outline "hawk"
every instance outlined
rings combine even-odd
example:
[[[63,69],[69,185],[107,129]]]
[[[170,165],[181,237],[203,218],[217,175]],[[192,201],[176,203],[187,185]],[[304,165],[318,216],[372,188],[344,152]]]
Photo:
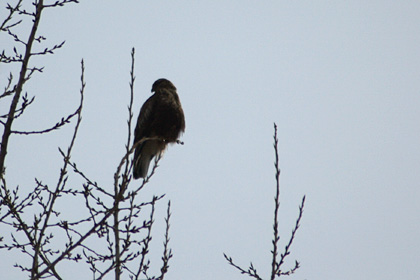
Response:
[[[143,178],[147,177],[149,166],[151,161],[155,156],[159,158],[165,149],[168,143],[173,143],[177,141],[180,135],[185,129],[185,122],[184,113],[175,86],[168,79],[159,79],[153,83],[151,92],[155,93],[148,98],[141,108],[138,118],[135,133],[134,144],[145,138],[157,138],[159,139],[147,140],[141,143],[136,147],[134,155],[134,162],[133,173],[134,179]]]

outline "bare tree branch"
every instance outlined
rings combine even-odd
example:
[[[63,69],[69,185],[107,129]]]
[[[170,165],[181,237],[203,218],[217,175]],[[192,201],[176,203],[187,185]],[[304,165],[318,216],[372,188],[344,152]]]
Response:
[[[67,124],[69,124],[72,118],[78,115],[78,112],[79,108],[77,108],[75,112],[71,114],[66,117],[61,119],[61,120],[51,127],[43,130],[35,131],[18,131],[12,130],[11,133],[23,135],[42,134],[44,134],[58,129]]]
[[[272,255],[272,261],[271,280],[274,280],[277,270],[277,250],[278,242],[280,238],[278,231],[278,213],[280,205],[280,191],[279,180],[280,175],[279,162],[278,151],[277,146],[278,148],[277,127],[274,122],[274,140],[275,160],[275,164],[274,162],[275,168],[276,190],[275,201],[274,220],[273,227],[274,237],[272,241],[273,246]]]
[[[173,257],[172,252],[172,250],[168,248],[169,243],[170,239],[169,237],[170,219],[171,215],[170,208],[171,204],[169,200],[168,202],[167,213],[165,220],[166,227],[164,245],[164,249],[162,259],[161,275],[157,278],[160,280],[163,280],[169,268],[169,260]]]
[[[302,202],[299,208],[299,215],[292,233],[283,253],[280,254],[280,260],[278,257],[278,244],[280,240],[280,235],[278,230],[279,222],[280,194],[280,175],[279,160],[278,149],[277,126],[274,122],[274,139],[275,163],[274,161],[275,171],[276,188],[274,213],[273,232],[274,236],[272,242],[273,248],[271,251],[272,254],[270,279],[273,280],[280,277],[282,275],[290,275],[296,272],[300,265],[298,261],[295,261],[295,266],[287,271],[282,271],[281,269],[286,257],[291,253],[290,249],[295,237],[297,230],[298,230],[303,213],[304,204],[306,196],[303,196]],[[256,268],[251,263],[248,269],[245,269],[234,263],[233,259],[225,254],[224,257],[230,265],[237,269],[242,274],[248,275],[250,277],[259,280],[264,280],[259,275]]]
[[[36,5],[36,11],[32,29],[27,43],[26,45],[24,58],[22,64],[18,82],[11,105],[9,111],[8,117],[5,125],[1,143],[0,156],[0,178],[3,178],[4,174],[4,166],[6,157],[9,138],[11,134],[13,121],[15,115],[18,102],[20,98],[23,87],[26,80],[26,74],[28,67],[29,61],[31,54],[32,47],[37,30],[40,20],[43,9],[43,0],[39,0],[39,1]]]
[[[54,54],[54,51],[58,49],[62,48],[65,43],[65,41],[64,41],[59,44],[55,45],[51,48],[45,48],[43,51],[39,52],[33,53],[30,55],[41,55],[50,54]],[[40,37],[36,40],[39,41],[43,40],[41,39],[45,39],[44,37]]]
[[[66,156],[64,159],[63,167],[61,168],[60,173],[59,179],[56,186],[54,194],[51,199],[46,208],[46,213],[44,218],[44,222],[40,229],[39,239],[36,242],[34,261],[36,262],[38,258],[36,257],[40,254],[41,250],[40,244],[42,243],[42,239],[44,238],[44,234],[48,226],[49,220],[55,206],[56,199],[58,198],[58,194],[64,189],[65,184],[67,180],[66,178],[67,168],[71,152],[73,148],[77,135],[78,130],[82,119],[81,116],[83,104],[85,84],[84,77],[84,63],[82,59],[81,66],[82,71],[81,78],[81,82],[82,84],[80,92],[81,99],[80,100],[80,105],[76,112],[78,117],[72,138],[69,146],[67,152]],[[38,272],[37,269],[39,264],[35,263],[32,277],[37,276]],[[54,269],[54,265],[50,268]]]
[[[61,1],[57,1],[53,4],[48,5],[44,5],[45,8],[60,7],[64,6],[65,4],[72,3],[79,3],[79,1],[77,0],[63,0]]]
[[[13,74],[10,72],[8,79],[8,81],[3,93],[3,94],[0,95],[0,99],[4,97],[6,97],[12,94],[13,93],[14,93],[16,87],[13,87],[13,89],[10,89],[13,79]]]
[[[102,279],[113,271],[117,280],[125,273],[130,277],[163,280],[168,270],[172,252],[169,247],[170,207],[169,203],[165,220],[166,226],[163,245],[162,264],[156,278],[149,271],[151,262],[148,256],[154,222],[155,208],[157,204],[165,195],[154,196],[151,201],[139,200],[139,194],[155,173],[160,157],[156,158],[152,171],[142,182],[129,190],[133,163],[131,156],[137,146],[146,141],[152,140],[167,141],[156,137],[142,139],[132,145],[132,131],[134,88],[134,61],[135,49],[131,52],[132,64],[130,75],[130,99],[128,107],[128,134],[125,152],[115,171],[113,181],[114,193],[109,192],[107,187],[101,186],[93,180],[70,159],[81,122],[85,85],[83,59],[81,65],[80,105],[73,113],[63,118],[52,127],[41,130],[18,131],[12,129],[13,121],[24,114],[27,107],[34,103],[34,96],[30,98],[22,92],[26,82],[36,73],[43,71],[43,67],[30,65],[29,61],[32,56],[40,56],[50,54],[63,46],[64,42],[48,48],[38,46],[42,51],[34,50],[34,42],[41,44],[47,39],[43,36],[37,35],[39,22],[44,8],[60,7],[68,3],[78,3],[78,0],[60,0],[46,5],[43,0],[37,0],[33,2],[34,11],[22,8],[21,0],[15,5],[8,4],[9,14],[0,25],[0,30],[6,33],[9,39],[14,41],[15,45],[9,54],[4,49],[0,55],[0,63],[21,63],[20,76],[14,81],[12,71],[9,76],[4,90],[0,95],[0,99],[10,101],[6,97],[11,97],[8,113],[4,112],[0,116],[0,122],[4,127],[1,143],[0,160],[0,223],[9,227],[13,230],[7,242],[0,236],[0,249],[18,250],[26,257],[30,258],[30,264],[18,263],[14,266],[28,274],[30,279],[63,278],[57,270],[58,264],[67,261],[78,262],[84,259],[93,274],[93,279]],[[20,198],[19,187],[9,188],[5,176],[5,162],[9,138],[12,133],[21,135],[44,134],[60,128],[76,118],[76,123],[67,149],[58,148],[64,162],[59,170],[58,180],[51,186],[35,178],[35,187],[26,195]],[[64,200],[73,197],[84,205],[83,212],[63,218],[57,209]],[[24,19],[30,19],[32,23],[28,40],[24,40],[14,28],[20,24],[22,20],[16,20],[13,16],[19,16]],[[79,187],[71,188],[69,169],[84,181]],[[33,219],[27,219],[27,213],[33,213]],[[105,245],[97,249],[93,244]],[[64,237],[64,243],[56,235]],[[150,210],[149,215],[143,210]],[[90,240],[95,240],[91,245]]]
[[[307,196],[303,196],[301,204],[299,207],[299,215],[294,228],[292,231],[292,233],[288,243],[285,247],[284,253],[281,254],[280,259],[276,267],[276,274],[277,276],[284,275],[289,275],[294,273],[300,266],[299,262],[296,259],[294,268],[291,269],[285,272],[282,272],[280,268],[281,268],[281,266],[284,262],[285,258],[290,254],[290,248],[292,244],[295,237],[297,231],[300,225],[300,222],[303,215],[303,210],[306,197]]]
[[[246,270],[237,265],[233,262],[233,259],[225,254],[223,254],[225,259],[227,260],[229,264],[239,270],[241,274],[244,274],[249,276],[258,280],[263,280],[258,274],[251,261],[250,266],[247,271]]]
[[[21,4],[23,0],[19,0],[14,7],[7,3],[7,5],[6,9],[9,10],[9,14],[4,20],[0,26],[0,32],[3,31],[5,31],[21,23],[21,21],[19,21],[9,25],[7,25],[10,20],[12,19],[15,12],[19,11]]]

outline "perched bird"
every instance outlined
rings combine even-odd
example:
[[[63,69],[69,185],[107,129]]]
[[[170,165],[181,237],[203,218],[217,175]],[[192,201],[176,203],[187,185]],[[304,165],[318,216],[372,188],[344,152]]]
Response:
[[[184,113],[175,87],[168,79],[158,79],[153,85],[151,91],[155,93],[145,101],[141,109],[138,118],[135,133],[134,144],[145,138],[160,138],[156,140],[147,140],[139,144],[136,148],[134,155],[134,162],[133,173],[134,179],[143,178],[147,176],[150,163],[155,156],[159,158],[165,149],[168,143],[172,143],[177,141],[180,135],[185,129],[185,122]]]

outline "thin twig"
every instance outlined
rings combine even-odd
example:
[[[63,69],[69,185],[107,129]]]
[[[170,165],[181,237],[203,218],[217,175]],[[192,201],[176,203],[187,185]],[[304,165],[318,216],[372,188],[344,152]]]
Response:
[[[169,261],[172,257],[172,250],[168,248],[169,242],[170,240],[169,235],[170,221],[171,213],[170,209],[171,203],[169,199],[168,204],[167,211],[167,215],[165,219],[166,228],[165,232],[164,249],[162,259],[163,263],[161,269],[161,276],[157,278],[160,280],[163,280],[169,268]]]
[[[0,26],[0,32],[3,31],[7,30],[14,26],[18,25],[21,21],[19,21],[15,23],[8,26],[5,25],[13,18],[14,13],[18,11],[20,7],[23,0],[19,0],[13,8],[8,2],[7,7],[8,11],[9,9],[9,14],[5,19]]]
[[[278,148],[277,127],[274,122],[274,138],[275,160],[275,164],[274,162],[275,168],[276,190],[275,200],[274,219],[273,228],[274,236],[272,242],[273,246],[272,255],[272,264],[271,275],[270,279],[273,280],[275,279],[277,268],[277,250],[278,242],[280,238],[278,231],[278,213],[280,205],[280,185],[279,180],[280,174],[279,163]]]
[[[282,272],[280,268],[281,268],[281,266],[284,262],[285,258],[290,254],[290,248],[294,240],[297,231],[300,226],[300,222],[303,215],[304,204],[305,202],[306,196],[304,195],[302,199],[301,205],[299,207],[299,215],[296,221],[296,223],[288,243],[285,247],[284,253],[281,254],[280,260],[277,266],[277,268],[276,275],[280,276],[281,275],[289,275],[295,272],[300,266],[299,262],[296,259],[295,263],[295,267],[286,272]]]
[[[225,254],[223,254],[225,259],[227,260],[229,264],[239,270],[241,274],[244,274],[249,276],[258,280],[263,280],[258,274],[251,261],[250,267],[246,270],[239,266],[234,263],[232,258],[228,256]]]
[[[69,115],[65,118],[62,118],[61,120],[51,127],[43,130],[35,131],[16,131],[12,130],[11,133],[16,134],[24,135],[43,134],[56,130],[67,124],[69,124],[72,118],[78,115],[78,112],[79,108],[77,108],[75,112]]]
[[[302,203],[299,207],[299,215],[298,217],[290,238],[286,246],[285,245],[285,250],[280,256],[280,260],[278,260],[278,244],[280,237],[278,229],[279,223],[280,194],[280,177],[279,158],[278,147],[277,126],[274,122],[274,139],[275,163],[274,161],[275,170],[276,188],[274,213],[273,234],[274,236],[272,242],[273,248],[271,251],[272,255],[271,264],[271,270],[270,279],[273,280],[282,275],[289,275],[294,273],[300,266],[299,262],[295,260],[295,266],[287,271],[280,271],[286,257],[290,254],[290,249],[295,237],[297,231],[300,225],[301,218],[302,218],[305,199],[305,195],[302,200]],[[251,262],[251,263],[248,269],[245,269],[238,265],[234,263],[233,259],[225,254],[224,253],[224,257],[230,265],[239,270],[241,274],[247,275],[258,280],[263,280],[258,274],[256,269]]]
[[[11,134],[11,130],[15,115],[18,102],[20,98],[23,87],[26,80],[26,74],[28,67],[29,61],[31,54],[32,47],[40,20],[43,9],[43,0],[39,0],[39,1],[36,5],[36,11],[31,32],[30,33],[28,41],[26,45],[24,58],[22,64],[20,73],[17,85],[12,102],[10,107],[8,117],[4,129],[1,143],[0,156],[0,178],[3,178],[4,174],[4,167],[7,151],[9,139]]]
[[[46,211],[46,215],[44,219],[44,223],[41,229],[37,243],[38,246],[35,249],[35,254],[34,258],[35,260],[38,253],[39,255],[41,247],[39,247],[44,237],[44,233],[47,228],[48,222],[55,205],[55,202],[58,197],[61,190],[64,189],[64,185],[66,181],[65,176],[67,172],[67,167],[69,164],[70,155],[74,145],[82,118],[81,116],[83,105],[84,95],[84,91],[86,84],[84,80],[84,63],[82,59],[81,64],[81,79],[80,100],[80,104],[76,112],[78,117],[77,120],[72,138],[66,154],[64,158],[63,166],[60,171],[60,175],[55,189],[55,192],[49,204],[48,210]],[[36,274],[37,277],[40,277],[50,269],[54,269],[56,263],[67,255],[70,252],[67,252],[72,247],[70,246],[66,250],[67,254],[64,255],[64,253],[52,263],[47,266],[42,272]]]

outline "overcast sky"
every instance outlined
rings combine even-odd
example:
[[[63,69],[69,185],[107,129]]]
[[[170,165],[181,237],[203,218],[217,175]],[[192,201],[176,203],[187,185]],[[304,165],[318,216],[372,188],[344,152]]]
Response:
[[[124,151],[129,90],[130,52],[133,46],[136,50],[135,118],[144,101],[149,97],[152,83],[162,77],[171,80],[177,88],[186,116],[185,146],[176,145],[169,148],[145,194],[167,194],[156,219],[162,226],[166,200],[172,201],[171,245],[174,253],[167,279],[247,279],[224,261],[223,251],[245,268],[251,260],[263,277],[269,276],[275,185],[274,175],[273,122],[278,124],[281,176],[280,241],[283,248],[294,225],[302,195],[308,195],[304,215],[285,268],[299,259],[301,267],[291,279],[323,280],[328,279],[349,279],[415,280],[420,279],[420,25],[420,1],[398,1],[383,0],[359,1],[132,1],[91,0],[44,12],[39,31],[51,46],[66,39],[66,45],[54,55],[33,60],[45,66],[44,74],[35,76],[27,85],[28,95],[36,95],[36,102],[16,124],[16,128],[32,130],[50,126],[78,105],[80,82],[80,59],[85,59],[86,96],[82,126],[72,159],[99,183],[112,189],[113,174]],[[52,184],[58,176],[60,157],[57,146],[66,147],[73,128],[68,127],[47,136],[12,136],[6,165],[9,184],[31,189],[35,177]],[[0,252],[2,279],[15,279],[14,272],[4,252]],[[2,87],[8,74],[7,65],[0,65]],[[161,247],[159,224],[154,241],[159,254]],[[90,279],[90,275],[74,277],[80,271],[71,271],[72,279]],[[7,14],[2,3],[1,20]]]

